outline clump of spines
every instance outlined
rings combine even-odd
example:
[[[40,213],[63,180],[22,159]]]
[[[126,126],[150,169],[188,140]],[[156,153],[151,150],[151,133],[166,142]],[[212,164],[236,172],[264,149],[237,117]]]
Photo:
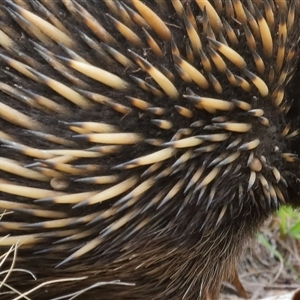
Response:
[[[285,89],[293,74],[298,57],[297,47],[299,38],[298,5],[296,1],[164,1],[105,1],[99,4],[83,1],[6,1],[0,25],[0,88],[2,92],[0,105],[1,173],[0,191],[4,194],[0,209],[14,213],[4,214],[0,226],[3,237],[0,244],[3,248],[19,244],[20,266],[28,268],[37,261],[51,269],[56,265],[59,276],[65,277],[73,273],[80,257],[80,268],[90,270],[86,285],[101,280],[122,280],[136,283],[136,287],[127,291],[130,299],[149,297],[153,299],[184,297],[188,299],[202,299],[208,289],[214,298],[218,291],[221,280],[227,277],[243,244],[267,217],[283,203],[290,202],[285,172],[295,172],[296,153],[290,153],[288,141],[299,134],[297,124],[287,123],[285,116],[293,104],[285,96]],[[41,275],[41,282],[53,278],[45,270]],[[126,299],[126,292],[121,290],[113,296]],[[30,259],[22,253],[23,249],[35,254]],[[97,277],[92,273],[95,267],[98,273]]]

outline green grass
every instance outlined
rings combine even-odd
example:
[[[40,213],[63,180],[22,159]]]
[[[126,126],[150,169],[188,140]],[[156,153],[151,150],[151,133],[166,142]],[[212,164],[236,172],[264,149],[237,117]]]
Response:
[[[279,225],[280,235],[281,233],[282,237],[286,237],[288,236],[296,240],[300,240],[300,215],[299,211],[295,210],[294,210],[290,207],[282,207],[277,214]]]
[[[280,252],[276,249],[276,246],[272,245],[265,237],[261,232],[257,237],[259,243],[267,249],[273,257],[277,258],[283,265],[284,263],[284,259]]]

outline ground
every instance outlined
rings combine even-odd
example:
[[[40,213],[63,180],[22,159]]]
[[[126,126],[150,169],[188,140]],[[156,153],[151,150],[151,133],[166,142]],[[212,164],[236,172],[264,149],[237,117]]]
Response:
[[[264,299],[273,296],[270,300],[277,299],[277,296],[293,292],[300,288],[300,240],[298,239],[299,231],[299,219],[300,214],[298,214],[296,223],[289,224],[286,222],[294,222],[290,218],[286,219],[286,214],[282,220],[282,215],[277,216],[268,221],[258,235],[256,240],[252,244],[248,246],[243,256],[238,268],[239,279],[251,300]],[[225,283],[222,295],[221,300],[233,300],[242,299],[233,294],[234,289],[229,285]],[[282,299],[292,299],[291,296],[287,296]],[[300,299],[300,297],[292,300]]]

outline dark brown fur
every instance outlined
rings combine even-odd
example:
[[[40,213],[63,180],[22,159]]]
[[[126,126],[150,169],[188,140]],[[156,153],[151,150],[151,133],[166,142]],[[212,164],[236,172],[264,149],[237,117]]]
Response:
[[[187,83],[181,79],[175,67],[170,40],[164,40],[150,25],[147,29],[162,49],[163,57],[156,56],[145,41],[145,35],[141,27],[132,22],[131,28],[143,41],[143,47],[134,46],[117,31],[107,13],[123,23],[122,15],[113,14],[103,2],[72,0],[71,12],[59,1],[10,1],[5,1],[0,16],[0,29],[16,43],[13,48],[0,47],[0,82],[15,88],[14,92],[9,92],[1,85],[0,102],[26,115],[42,124],[41,128],[31,130],[0,117],[0,159],[13,159],[28,169],[42,173],[44,169],[56,171],[66,185],[62,192],[69,194],[105,190],[133,176],[137,176],[137,181],[133,187],[113,198],[91,205],[87,202],[63,204],[57,203],[55,196],[40,198],[32,194],[26,197],[5,191],[3,184],[15,184],[17,191],[21,186],[56,191],[49,181],[32,180],[0,168],[0,199],[13,203],[34,205],[31,210],[24,207],[8,209],[0,202],[0,210],[3,214],[0,224],[0,252],[5,254],[11,245],[5,244],[5,236],[36,235],[36,240],[18,247],[14,268],[25,269],[34,274],[36,281],[29,273],[13,271],[1,287],[1,299],[13,299],[18,296],[9,287],[25,292],[47,281],[71,278],[86,277],[78,280],[48,284],[27,295],[32,299],[51,299],[82,291],[76,299],[170,299],[204,300],[208,292],[212,299],[217,299],[222,281],[231,277],[245,244],[249,242],[265,220],[285,203],[299,206],[299,161],[288,162],[281,157],[282,153],[299,154],[299,136],[287,140],[279,134],[291,121],[291,132],[299,128],[299,104],[292,101],[298,87],[292,84],[281,105],[275,108],[271,95],[277,91],[280,74],[286,68],[288,76],[282,83],[283,91],[292,77],[298,60],[299,20],[299,8],[296,3],[296,16],[285,43],[286,53],[294,46],[297,52],[289,62],[286,56],[282,67],[274,72],[274,80],[269,80],[269,74],[274,66],[279,42],[277,31],[281,12],[285,21],[288,13],[276,6],[278,1],[268,1],[274,12],[275,24],[271,30],[275,53],[270,57],[265,57],[262,40],[256,40],[258,53],[264,60],[266,72],[259,75],[269,86],[269,94],[264,98],[240,69],[225,58],[226,66],[235,74],[248,80],[252,89],[248,93],[238,86],[232,86],[225,75],[213,65],[211,73],[218,79],[223,89],[220,95],[211,87],[205,90],[193,82]],[[72,131],[70,122],[100,122],[116,126],[120,132],[142,134],[143,140],[95,158],[80,157],[65,163],[81,173],[60,171],[58,164],[26,154],[26,146],[38,149],[89,149],[99,144],[89,142],[88,137]],[[26,8],[51,23],[50,19],[42,9],[43,5],[65,26],[74,42],[71,49],[91,64],[108,71],[131,83],[125,91],[108,87],[72,69],[66,60],[72,56],[63,46],[47,37],[50,45],[45,45],[21,26],[23,4]],[[130,169],[118,165],[168,147],[150,145],[148,139],[158,139],[166,143],[171,141],[182,128],[191,130],[188,136],[199,136],[229,132],[221,128],[208,129],[218,122],[211,119],[224,116],[230,121],[251,123],[252,130],[242,133],[231,133],[230,138],[219,142],[204,141],[201,146],[179,149],[156,170],[145,175],[148,165]],[[134,68],[125,68],[111,58],[104,43],[110,45],[135,62],[129,49],[145,59],[157,68],[164,66],[174,75],[173,82],[180,96],[172,100],[164,93],[159,97],[140,88],[131,76],[139,78],[161,90],[152,78],[136,64]],[[240,136],[240,145],[258,138],[261,144],[252,153],[262,162],[263,168],[260,173],[272,188],[264,188],[261,180],[257,179],[252,187],[248,189],[249,175],[249,151],[242,152],[241,156],[228,165],[223,166],[211,182],[197,190],[198,186],[215,167],[214,159],[230,151],[225,149]],[[170,1],[144,1],[167,25],[183,59],[188,60],[185,47],[190,45],[183,19],[176,13]],[[119,113],[111,103],[106,105],[87,100],[92,106],[88,108],[80,108],[49,88],[39,73],[63,83],[87,98],[86,91],[101,94],[131,109],[128,113]],[[201,96],[221,99],[230,102],[233,98],[251,104],[252,109],[262,109],[270,124],[265,126],[237,106],[230,111],[207,112],[182,95],[191,95],[190,91]],[[245,38],[243,26],[236,15],[231,19],[223,9],[220,14],[240,36],[238,45],[231,45],[224,33],[227,43],[246,60],[248,71],[258,74]],[[116,44],[103,42],[88,28],[79,12],[88,11],[116,39]],[[182,1],[187,12],[189,4],[197,23],[204,51],[208,55],[206,34],[202,30],[203,13],[195,1]],[[162,116],[134,107],[125,96],[140,98],[153,106],[166,109]],[[54,112],[37,105],[32,93],[42,95],[61,105],[67,110]],[[80,179],[115,174],[120,176],[117,182],[105,185],[89,184]],[[77,81],[69,80],[46,62],[50,57],[45,48],[57,59]],[[35,81],[21,74],[9,65],[11,58],[23,63],[38,77]],[[123,198],[151,176],[155,179],[153,185],[138,197]],[[94,239],[99,242],[93,249],[77,257],[70,256]],[[184,192],[193,176],[203,166],[206,170],[192,189]],[[52,142],[46,137],[36,136],[38,131],[68,140],[64,145]],[[171,172],[161,175],[189,150],[194,151],[190,159],[177,164]],[[150,122],[154,119],[168,120],[173,124],[167,131]],[[179,115],[174,105],[187,108],[194,113],[190,119]],[[83,34],[94,40],[105,54],[91,48],[82,38]],[[194,62],[189,61],[208,78],[208,72],[204,71],[198,54],[194,54]],[[163,201],[164,197],[182,179],[183,184],[175,195]],[[45,222],[74,217],[65,225],[50,226]],[[1,271],[9,269],[13,260],[12,252],[1,267]],[[212,151],[195,151],[200,147],[216,143],[217,147]],[[282,179],[277,182],[272,174],[273,166],[279,170]],[[111,225],[126,216],[126,222],[116,230]],[[49,210],[63,214],[59,218],[50,216]],[[201,120],[204,124],[199,127],[191,127],[192,123]],[[12,143],[2,133],[12,136],[18,143]],[[275,196],[271,193],[273,185],[280,190]],[[161,192],[166,192],[157,202],[152,202]],[[123,2],[137,12],[130,0]],[[264,6],[258,3],[257,7],[264,16]],[[37,210],[45,210],[46,217],[38,215]],[[80,219],[96,213],[92,220]],[[93,149],[88,151],[99,153],[104,149]],[[216,9],[218,1],[210,1]],[[87,231],[81,238],[76,235]],[[108,218],[105,212],[113,212]],[[0,279],[5,280],[5,272]]]

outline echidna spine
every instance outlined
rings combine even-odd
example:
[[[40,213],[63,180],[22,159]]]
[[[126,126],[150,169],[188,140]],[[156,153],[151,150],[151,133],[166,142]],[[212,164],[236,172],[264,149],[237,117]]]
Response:
[[[286,91],[287,86],[294,74],[299,54],[299,5],[297,1],[244,1],[237,0],[215,1],[148,1],[128,0],[124,1],[38,0],[4,0],[0,18],[0,208],[2,213],[0,247],[3,253],[3,283],[0,290],[2,299],[20,298],[18,292],[34,299],[69,298],[73,295],[103,299],[205,299],[206,295],[217,299],[222,280],[230,278],[243,247],[267,218],[283,204],[299,205],[297,200],[299,171],[298,159],[299,121],[293,110],[298,108]]]

